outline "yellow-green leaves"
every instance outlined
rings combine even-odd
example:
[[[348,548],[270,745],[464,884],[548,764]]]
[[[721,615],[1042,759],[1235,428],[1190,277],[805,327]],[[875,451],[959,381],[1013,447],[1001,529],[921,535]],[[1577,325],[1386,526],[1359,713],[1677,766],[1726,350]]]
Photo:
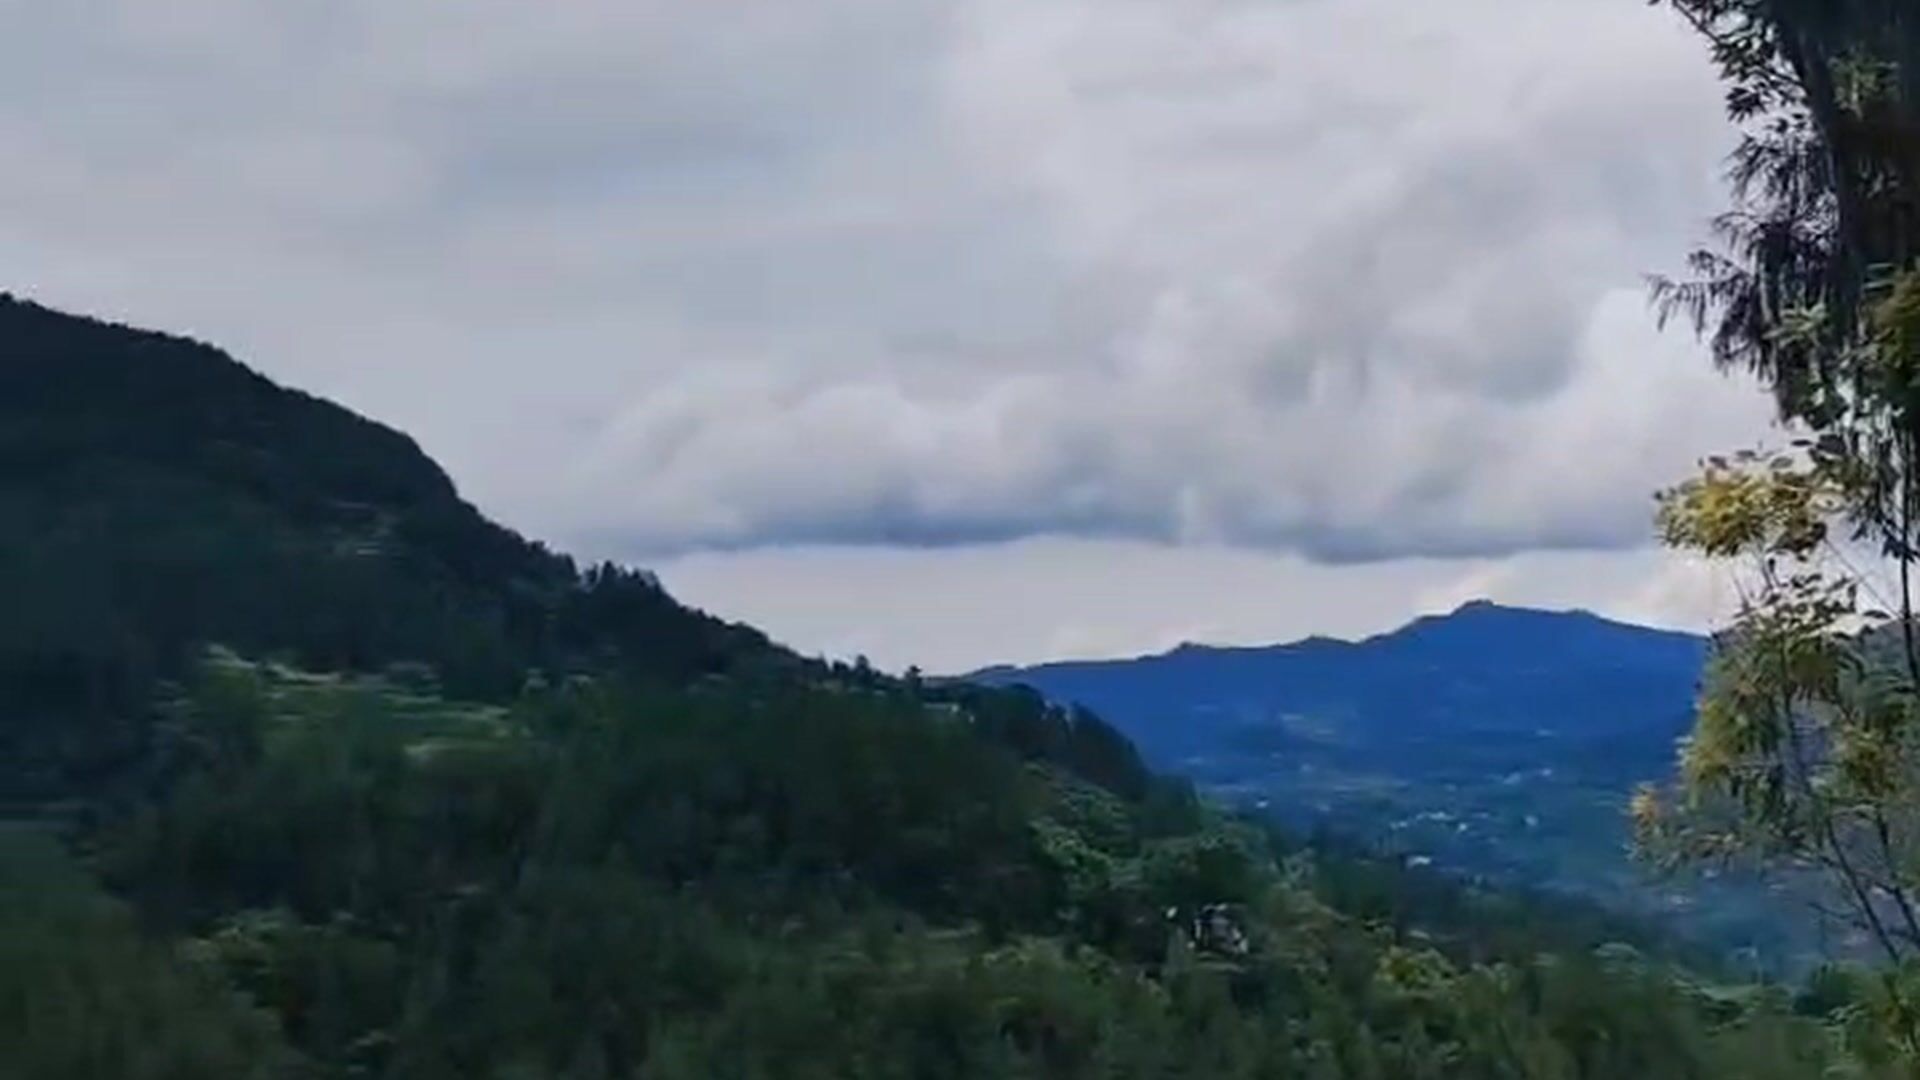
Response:
[[[1828,520],[1843,508],[1842,490],[1819,470],[1789,455],[1764,456],[1751,450],[1726,458],[1711,459],[1699,476],[1660,494],[1657,520],[1663,539],[1668,545],[1720,558],[1759,553],[1805,558],[1828,537]]]
[[[1630,810],[1640,851],[1662,864],[1739,859],[1760,864],[1818,868],[1833,886],[1842,908],[1893,957],[1920,953],[1920,862],[1911,857],[1920,828],[1920,758],[1913,733],[1917,700],[1896,621],[1860,607],[1862,580],[1829,536],[1836,523],[1859,512],[1859,491],[1844,456],[1804,448],[1807,453],[1766,456],[1754,451],[1708,461],[1699,476],[1661,495],[1658,520],[1663,538],[1674,547],[1745,565],[1739,613],[1715,638],[1713,656],[1703,680],[1693,730],[1680,748],[1676,781],[1667,789],[1649,786],[1635,795]],[[1898,301],[1911,306],[1911,339],[1920,344],[1920,283]],[[1889,299],[1887,333],[1906,326]]]

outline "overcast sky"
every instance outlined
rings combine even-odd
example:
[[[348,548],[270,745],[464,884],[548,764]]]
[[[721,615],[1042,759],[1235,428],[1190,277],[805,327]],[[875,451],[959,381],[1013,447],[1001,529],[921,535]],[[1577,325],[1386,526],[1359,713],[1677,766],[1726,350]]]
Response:
[[[1376,630],[1476,595],[1698,626],[1728,601],[1715,573],[1650,550],[1650,494],[1707,453],[1765,441],[1769,411],[1754,388],[1715,376],[1687,337],[1653,330],[1642,275],[1674,268],[1723,198],[1717,176],[1730,140],[1704,51],[1664,11],[1635,0],[464,0],[0,0],[0,286],[53,304],[208,338],[262,370],[412,432],[490,514],[572,551],[652,565],[684,599],[764,626],[802,648],[951,671],[993,661],[1144,652],[1187,640],[1246,642]]]

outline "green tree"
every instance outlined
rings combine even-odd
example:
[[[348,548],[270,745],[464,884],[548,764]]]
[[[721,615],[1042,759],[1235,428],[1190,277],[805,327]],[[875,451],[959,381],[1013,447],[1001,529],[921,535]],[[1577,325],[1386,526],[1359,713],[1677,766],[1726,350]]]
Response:
[[[218,973],[161,943],[143,939],[127,909],[104,893],[46,836],[13,827],[0,828],[0,1075],[33,1080],[172,1080],[217,1076],[248,1080],[290,1076],[293,1060],[270,1014],[253,1007],[218,978]]]
[[[1677,548],[1739,562],[1743,588],[1740,611],[1719,636],[1675,790],[1644,789],[1634,801],[1635,820],[1646,849],[1672,860],[1739,859],[1815,869],[1832,888],[1834,913],[1863,932],[1890,964],[1883,1017],[1909,1061],[1920,1058],[1920,1020],[1910,982],[1920,946],[1920,652],[1915,630],[1912,564],[1920,557],[1920,165],[1920,25],[1909,4],[1883,0],[1666,0],[1707,39],[1726,83],[1728,112],[1743,133],[1731,167],[1733,206],[1714,225],[1716,245],[1693,256],[1694,279],[1655,283],[1662,315],[1685,315],[1708,336],[1717,364],[1750,372],[1768,386],[1795,441],[1785,454],[1745,453],[1709,461],[1699,476],[1662,495],[1659,518],[1664,539]]]

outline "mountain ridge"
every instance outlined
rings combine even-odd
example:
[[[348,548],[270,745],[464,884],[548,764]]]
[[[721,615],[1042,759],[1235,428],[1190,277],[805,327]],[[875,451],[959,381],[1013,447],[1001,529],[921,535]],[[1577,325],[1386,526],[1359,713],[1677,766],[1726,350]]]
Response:
[[[1166,763],[1200,750],[1232,728],[1272,727],[1288,716],[1309,716],[1354,732],[1434,733],[1465,725],[1475,730],[1529,732],[1549,728],[1572,734],[1659,727],[1683,730],[1708,640],[1685,632],[1636,626],[1580,610],[1551,611],[1474,601],[1444,614],[1421,616],[1394,630],[1348,641],[1319,636],[1271,646],[1184,646],[1144,657],[987,668],[968,677],[992,685],[1026,685],[1055,700],[1086,706],[1106,716]]]
[[[1497,613],[1503,616],[1544,616],[1587,621],[1636,632],[1704,642],[1708,637],[1691,631],[1639,623],[1609,616],[1584,608],[1548,608],[1502,603],[1485,597],[1466,600],[1451,610],[1420,613],[1395,627],[1350,637],[1315,632],[1301,638],[1265,643],[1243,644],[1184,641],[1159,651],[1106,657],[1063,657],[1031,662],[1002,662],[975,669],[953,678],[966,679],[991,678],[1015,672],[1028,672],[1068,667],[1126,664],[1158,660],[1184,655],[1260,655],[1312,649],[1332,650],[1349,649],[1398,638],[1429,625],[1444,623],[1468,614]]]

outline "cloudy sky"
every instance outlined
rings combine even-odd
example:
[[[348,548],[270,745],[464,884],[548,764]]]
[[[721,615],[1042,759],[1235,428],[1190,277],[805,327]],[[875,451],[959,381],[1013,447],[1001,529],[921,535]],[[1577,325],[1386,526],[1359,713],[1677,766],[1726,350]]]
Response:
[[[1650,549],[1650,494],[1704,454],[1766,440],[1769,412],[1755,389],[1712,374],[1689,339],[1653,330],[1641,277],[1674,267],[1722,198],[1717,175],[1730,140],[1704,53],[1664,11],[1634,0],[520,0],[0,0],[0,289],[218,342],[261,370],[413,432],[489,513],[573,551],[652,565],[683,598],[766,627],[802,648],[950,671],[993,661],[1144,652],[1187,640],[1246,642],[1372,630],[1478,595],[1696,626],[1729,600],[1717,574]]]

